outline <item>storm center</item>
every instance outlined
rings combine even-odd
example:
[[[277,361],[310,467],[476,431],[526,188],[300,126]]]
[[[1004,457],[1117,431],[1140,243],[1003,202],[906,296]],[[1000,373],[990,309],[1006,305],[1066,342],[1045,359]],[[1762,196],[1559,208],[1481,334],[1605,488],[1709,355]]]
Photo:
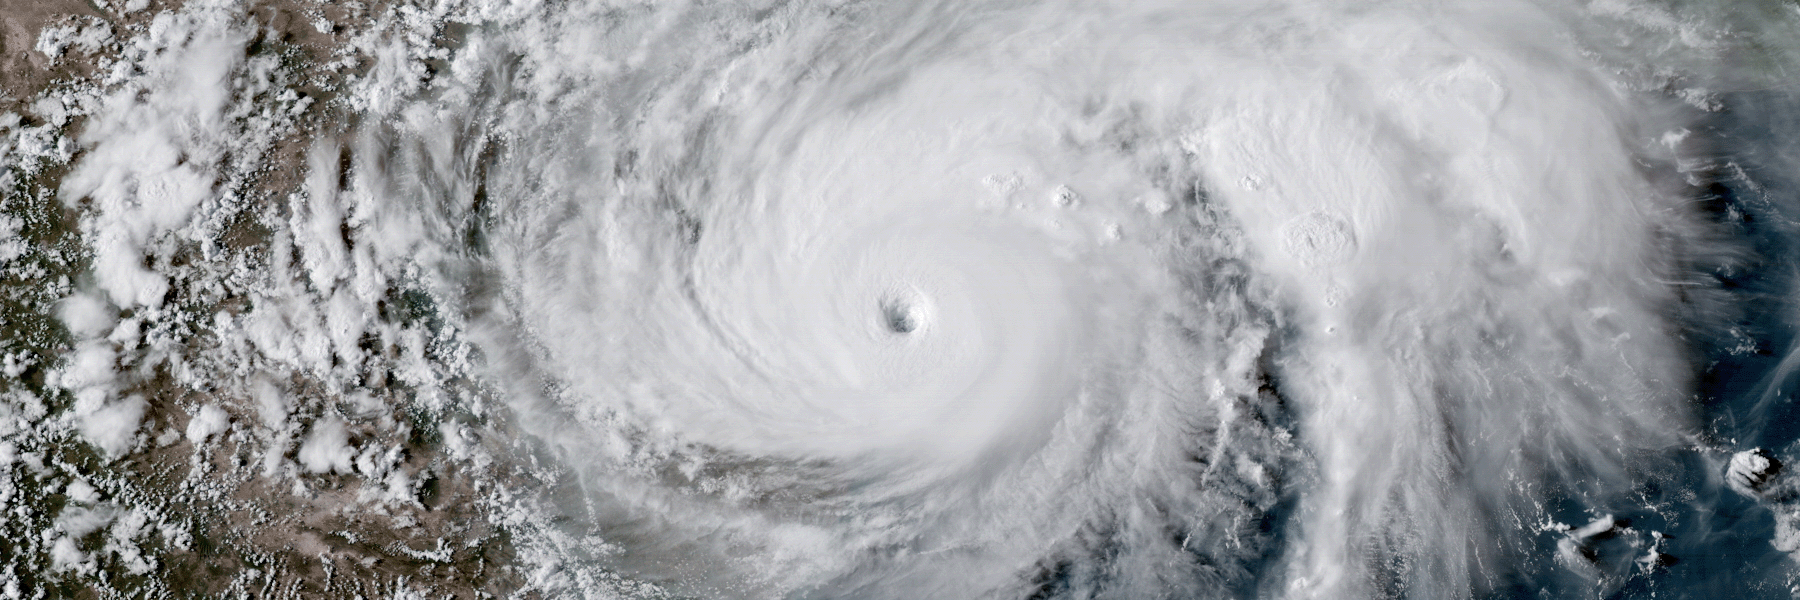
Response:
[[[911,334],[923,326],[924,317],[918,303],[910,299],[889,297],[882,300],[878,303],[879,316],[881,323],[891,334]]]

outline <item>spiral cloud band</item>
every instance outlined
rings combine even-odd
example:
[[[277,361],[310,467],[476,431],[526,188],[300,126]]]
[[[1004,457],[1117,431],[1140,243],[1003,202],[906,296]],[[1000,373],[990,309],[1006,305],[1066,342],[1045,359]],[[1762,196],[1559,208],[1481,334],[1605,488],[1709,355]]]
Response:
[[[494,243],[519,321],[542,347],[543,374],[568,382],[555,405],[581,423],[555,433],[629,525],[673,547],[621,559],[624,567],[755,594],[866,597],[1000,595],[1034,586],[1073,596],[1168,597],[1256,589],[1293,597],[1444,596],[1504,589],[1515,574],[1483,566],[1524,560],[1548,490],[1572,486],[1596,503],[1631,486],[1691,432],[1682,348],[1666,321],[1702,222],[1679,191],[1642,168],[1660,99],[1630,94],[1557,10],[1524,3],[1413,7],[1137,3],[1125,5],[783,7],[782,33],[749,38],[725,53],[685,48],[693,35],[719,35],[705,10],[659,34],[586,105],[497,160],[489,195],[534,199],[500,222]],[[1255,577],[1273,561],[1286,571],[1285,584]],[[619,493],[621,472],[643,472]]]
[[[1791,2],[1485,1],[606,2],[469,2],[395,8],[386,35],[355,36],[328,104],[340,120],[310,126],[293,182],[268,177],[281,209],[237,235],[225,175],[260,172],[221,128],[255,118],[231,98],[298,97],[231,87],[262,71],[236,3],[198,3],[149,26],[145,87],[98,112],[57,198],[80,214],[93,272],[57,307],[74,347],[56,383],[76,399],[69,422],[111,461],[137,449],[136,423],[180,406],[187,444],[264,444],[229,463],[305,496],[361,477],[359,502],[438,509],[425,491],[462,481],[518,565],[515,592],[574,597],[835,598],[1402,598],[1779,596],[1794,584],[1800,492],[1779,470],[1800,430],[1790,425],[1797,146],[1800,9]],[[203,318],[226,359],[174,358],[164,378],[197,391],[167,403],[123,373],[138,329],[211,293],[227,299]],[[58,569],[79,571],[92,550],[71,535]],[[457,574],[459,555],[444,538],[423,555]],[[120,158],[155,145],[155,165]],[[248,255],[213,248],[242,237]],[[381,407],[407,406],[403,425]]]

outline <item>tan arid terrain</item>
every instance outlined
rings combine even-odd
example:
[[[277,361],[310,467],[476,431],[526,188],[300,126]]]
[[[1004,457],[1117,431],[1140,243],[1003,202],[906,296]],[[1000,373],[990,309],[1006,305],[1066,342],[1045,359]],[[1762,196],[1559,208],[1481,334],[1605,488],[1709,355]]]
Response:
[[[0,17],[0,70],[0,89],[5,89],[6,110],[16,110],[20,98],[29,97],[41,90],[53,78],[59,75],[53,68],[50,59],[35,48],[39,33],[46,24],[76,17],[98,16],[97,12],[88,3],[72,1],[41,0],[8,2],[5,7],[5,15]]]
[[[136,6],[55,0],[0,0],[0,129],[7,137],[3,209],[14,229],[1,280],[8,369],[0,418],[0,598],[174,597],[193,598],[508,597],[525,590],[493,483],[509,478],[539,479],[477,450],[454,458],[443,451],[445,431],[473,418],[467,406],[427,408],[415,401],[421,378],[395,383],[392,370],[403,356],[455,351],[423,295],[397,289],[382,319],[412,347],[367,338],[349,377],[315,377],[302,370],[272,367],[196,328],[193,315],[240,315],[267,296],[268,282],[251,277],[200,291],[176,285],[158,307],[100,304],[100,331],[72,332],[58,319],[70,310],[65,296],[92,289],[92,254],[77,241],[90,200],[68,196],[61,183],[93,148],[82,136],[104,96],[124,88],[163,47],[128,56],[132,41],[149,37],[159,15],[181,12],[181,4],[135,0]],[[213,50],[234,61],[229,77],[264,77],[263,95],[234,101],[240,112],[285,93],[286,112],[253,125],[258,141],[226,150],[256,152],[254,166],[220,160],[197,171],[236,196],[233,206],[215,207],[210,251],[240,262],[280,260],[270,233],[292,216],[288,198],[303,182],[309,149],[346,131],[342,107],[332,102],[346,75],[368,69],[371,59],[345,50],[345,41],[392,5],[273,1],[213,11],[241,21],[233,43]],[[82,426],[63,417],[83,401],[54,380],[68,381],[67,354],[86,343],[130,375],[105,383],[105,395],[142,401],[138,426],[115,452],[80,443]],[[325,422],[340,427],[334,455],[315,470],[295,463]],[[425,375],[433,393],[481,395],[442,373]],[[199,261],[195,242],[172,241],[158,261]],[[171,372],[186,369],[233,373],[240,382],[214,381]],[[271,395],[260,400],[242,394],[248,388]],[[58,43],[57,27],[77,40]],[[240,123],[259,116],[242,112],[232,117]]]

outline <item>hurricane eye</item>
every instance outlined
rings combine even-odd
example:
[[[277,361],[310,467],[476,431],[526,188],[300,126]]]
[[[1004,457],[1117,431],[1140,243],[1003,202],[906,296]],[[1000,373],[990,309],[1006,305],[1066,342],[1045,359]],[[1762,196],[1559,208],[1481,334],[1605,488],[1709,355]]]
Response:
[[[889,332],[896,334],[908,334],[917,330],[920,324],[914,307],[909,303],[899,299],[886,299],[879,304],[880,317],[883,324]]]

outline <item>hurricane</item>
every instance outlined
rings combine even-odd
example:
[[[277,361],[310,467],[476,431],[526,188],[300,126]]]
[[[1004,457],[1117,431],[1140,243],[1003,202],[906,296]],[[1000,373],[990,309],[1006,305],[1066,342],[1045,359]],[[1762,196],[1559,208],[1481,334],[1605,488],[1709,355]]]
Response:
[[[1800,585],[1800,481],[1782,470],[1800,448],[1793,401],[1800,200],[1800,6],[1790,1],[879,0],[627,2],[134,1],[48,7],[7,21],[5,101],[5,398],[0,400],[0,494],[7,597],[105,596],[921,599],[1792,597]]]

